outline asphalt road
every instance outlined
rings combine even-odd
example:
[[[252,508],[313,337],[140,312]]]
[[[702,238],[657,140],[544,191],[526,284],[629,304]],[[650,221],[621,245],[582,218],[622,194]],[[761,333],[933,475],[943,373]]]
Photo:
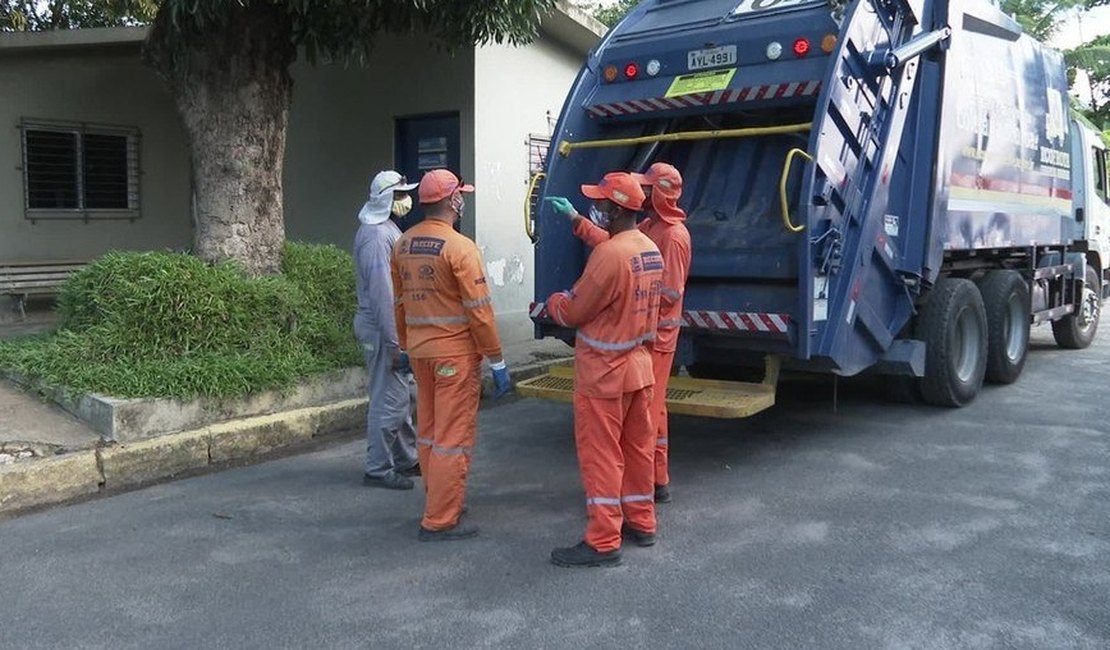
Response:
[[[770,412],[742,422],[675,419],[672,432],[675,501],[661,507],[661,542],[652,549],[627,548],[624,567],[606,570],[562,570],[547,563],[549,549],[579,540],[583,510],[567,406],[524,400],[484,411],[470,497],[472,516],[484,534],[471,542],[423,545],[415,541],[421,495],[368,490],[360,485],[358,443],[0,522],[0,647],[79,647],[766,648],[1110,648],[1110,335],[1084,353],[1057,351],[1041,331],[1024,376],[1016,386],[987,388],[975,403],[958,411],[883,402],[870,382],[841,382],[839,410],[832,412],[830,380],[791,379],[780,388],[780,404]]]

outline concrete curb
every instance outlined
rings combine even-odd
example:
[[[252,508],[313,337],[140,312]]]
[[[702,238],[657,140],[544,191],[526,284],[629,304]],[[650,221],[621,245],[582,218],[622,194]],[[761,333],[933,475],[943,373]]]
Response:
[[[243,418],[276,414],[359,397],[365,393],[367,373],[363,367],[345,369],[311,377],[285,389],[264,391],[243,397],[231,399],[203,398],[185,401],[168,398],[117,398],[105,395],[75,393],[64,388],[47,386],[13,372],[0,370],[0,374],[26,390],[40,393],[53,403],[85,423],[106,440],[129,443],[197,429],[227,421],[231,418]]]
[[[102,477],[96,451],[87,450],[44,459],[17,462],[0,466],[0,514],[18,511],[34,507],[54,504],[96,493],[100,488]]]
[[[131,443],[110,443],[93,450],[81,451],[48,458],[15,462],[0,466],[0,516],[67,501],[103,492],[133,488],[222,464],[253,459],[330,434],[361,427],[365,420],[366,399],[354,399],[272,415],[243,418],[199,429]]]
[[[117,492],[235,462],[262,460],[274,452],[297,447],[318,438],[339,432],[361,430],[365,423],[367,399],[359,398],[276,413],[236,419],[195,429],[132,442],[108,442],[97,448],[49,457],[0,464],[0,518],[37,508],[61,503],[102,493]],[[541,375],[554,366],[568,363],[571,358],[557,358],[510,369],[515,381],[521,381]],[[492,380],[483,375],[483,397],[492,396]],[[494,406],[496,402],[488,401],[485,406]]]

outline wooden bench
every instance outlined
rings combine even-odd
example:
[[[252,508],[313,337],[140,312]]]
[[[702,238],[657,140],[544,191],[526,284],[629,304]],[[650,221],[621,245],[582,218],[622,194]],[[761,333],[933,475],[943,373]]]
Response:
[[[69,277],[86,266],[87,262],[73,261],[32,261],[30,262],[0,262],[0,295],[8,295],[14,299],[16,310],[25,318],[25,302],[31,296],[39,296],[56,295]]]

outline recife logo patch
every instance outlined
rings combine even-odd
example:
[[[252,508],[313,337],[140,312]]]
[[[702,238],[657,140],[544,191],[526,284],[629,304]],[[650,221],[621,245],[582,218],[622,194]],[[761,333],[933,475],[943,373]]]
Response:
[[[662,271],[664,268],[663,258],[659,252],[651,251],[641,253],[641,258],[644,271],[650,272],[653,271]]]
[[[419,255],[440,256],[445,242],[443,239],[427,237],[414,237],[411,241],[409,248],[409,254],[414,255]]]

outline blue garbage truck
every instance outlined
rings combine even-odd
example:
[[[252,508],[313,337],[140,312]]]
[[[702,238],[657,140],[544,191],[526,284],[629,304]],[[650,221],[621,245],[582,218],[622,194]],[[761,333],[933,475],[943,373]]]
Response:
[[[672,412],[727,417],[746,416],[772,405],[780,367],[846,376],[867,372],[890,375],[899,392],[935,405],[960,406],[974,399],[984,382],[1014,383],[1024,367],[1032,325],[1050,323],[1056,342],[1063,348],[1086,349],[1096,334],[1110,260],[1107,158],[1099,133],[1071,112],[1063,56],[1025,34],[1019,24],[987,0],[647,0],[611,29],[590,55],[570,92],[557,124],[544,173],[534,177],[525,219],[535,244],[536,302],[531,310],[538,337],[575,338],[548,317],[542,301],[552,293],[572,286],[590,253],[542,198],[563,195],[583,204],[578,187],[612,170],[644,171],[654,161],[671,162],[685,175],[682,201],[694,247],[677,362],[691,375],[674,379],[667,398]],[[522,384],[524,394],[566,400],[573,389],[572,373],[564,369]]]

